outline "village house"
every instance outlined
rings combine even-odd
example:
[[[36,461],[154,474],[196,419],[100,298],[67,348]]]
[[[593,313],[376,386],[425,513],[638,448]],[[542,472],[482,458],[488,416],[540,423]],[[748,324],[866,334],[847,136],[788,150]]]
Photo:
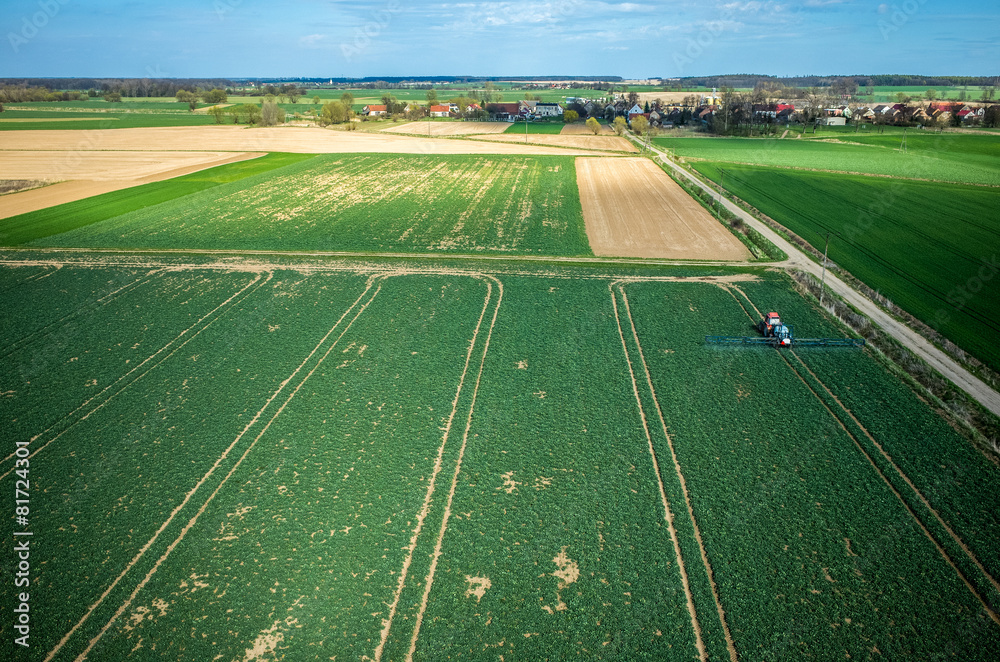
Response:
[[[362,114],[369,117],[382,116],[387,114],[387,105],[365,105],[362,110]]]
[[[537,116],[544,117],[555,117],[563,114],[563,108],[559,103],[537,102],[534,108],[534,112]]]
[[[429,113],[431,117],[449,117],[451,110],[450,105],[431,105]]]

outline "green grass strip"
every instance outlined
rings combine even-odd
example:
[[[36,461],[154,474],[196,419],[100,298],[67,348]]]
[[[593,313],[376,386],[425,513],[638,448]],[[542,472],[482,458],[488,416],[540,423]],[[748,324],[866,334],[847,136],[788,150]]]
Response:
[[[313,158],[313,154],[272,153],[259,158],[228,164],[163,181],[136,186],[0,220],[0,245],[15,246],[93,224],[127,213],[143,209],[254,175],[271,171]]]

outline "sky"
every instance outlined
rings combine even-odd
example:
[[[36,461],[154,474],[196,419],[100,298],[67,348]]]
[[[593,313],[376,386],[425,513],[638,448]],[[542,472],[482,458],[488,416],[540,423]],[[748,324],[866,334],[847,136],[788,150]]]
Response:
[[[900,0],[888,3],[851,0],[757,1],[708,0],[607,2],[586,0],[516,0],[508,2],[397,0],[175,0],[165,3],[124,0],[0,0],[0,77],[387,77],[452,76],[613,75],[628,79],[750,73],[782,76],[895,73],[987,76],[1000,74],[1000,4],[993,0]]]

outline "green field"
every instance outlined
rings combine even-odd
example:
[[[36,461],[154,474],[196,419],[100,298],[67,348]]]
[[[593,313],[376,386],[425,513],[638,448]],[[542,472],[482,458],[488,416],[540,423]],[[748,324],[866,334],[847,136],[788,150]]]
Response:
[[[1000,240],[1000,189],[983,187],[911,181],[696,162],[695,169],[717,182],[725,170],[725,188],[822,250],[827,231],[837,233],[830,241],[829,258],[993,368],[1000,369],[1000,354],[995,341],[1000,328],[1000,290],[995,285]]]
[[[675,156],[710,161],[837,171],[978,184],[1000,185],[1000,137],[929,133],[910,130],[906,135],[906,152],[900,151],[903,138],[901,131],[878,135],[839,133],[835,142],[805,139],[699,138],[656,138],[652,141],[662,149],[669,149]]]
[[[224,184],[235,182],[250,176],[263,174],[288,165],[311,159],[314,155],[271,153],[259,158],[216,167],[163,181],[133,187],[21,215],[0,220],[0,246],[15,246],[84,227],[124,214],[149,208]]]
[[[104,216],[105,220],[29,242],[37,246],[86,247],[361,251],[368,252],[413,252],[506,253],[558,255],[590,255],[578,194],[573,157],[487,156],[430,156],[340,154],[324,155],[126,213],[117,210],[122,196],[109,198],[109,211],[95,208],[93,218]],[[28,236],[38,224],[51,219],[50,228],[73,222],[76,212],[64,214],[56,207],[0,222],[0,232],[7,228],[19,238]]]
[[[555,135],[560,134],[565,124],[561,122],[527,122],[527,133],[531,135]],[[516,122],[509,126],[504,133],[513,134],[519,134],[523,135],[525,132],[525,122]]]
[[[271,262],[28,251],[0,253],[0,291],[4,291],[3,434],[9,449],[23,441],[29,457],[0,459],[0,480],[12,494],[18,479],[29,480],[32,584],[32,651],[49,659],[414,659],[697,659],[782,659],[933,659],[992,660],[1000,644],[1000,590],[1000,471],[865,351],[821,349],[790,352],[705,345],[704,333],[747,334],[758,309],[780,309],[801,336],[844,334],[777,274],[690,268],[602,268],[287,258]],[[0,551],[11,559],[15,539],[7,530]],[[12,642],[12,619],[3,619],[0,635]]]

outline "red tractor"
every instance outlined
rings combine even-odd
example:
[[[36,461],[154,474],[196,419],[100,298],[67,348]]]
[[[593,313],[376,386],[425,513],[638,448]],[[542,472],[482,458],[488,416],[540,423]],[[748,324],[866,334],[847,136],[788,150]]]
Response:
[[[766,314],[763,319],[759,321],[757,327],[764,338],[773,338],[775,343],[780,346],[790,346],[792,343],[792,337],[790,329],[782,323],[779,315],[775,312],[771,312]]]

